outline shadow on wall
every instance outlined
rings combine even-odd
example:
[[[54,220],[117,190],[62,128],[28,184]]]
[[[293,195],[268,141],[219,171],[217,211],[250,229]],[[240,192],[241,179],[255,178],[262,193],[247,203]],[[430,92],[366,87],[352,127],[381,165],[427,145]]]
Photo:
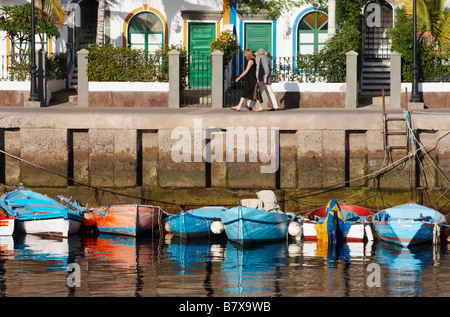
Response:
[[[289,83],[275,84],[277,86],[275,90],[280,107],[289,108],[345,108],[345,103],[346,93],[345,84],[341,83],[301,83],[287,82]]]
[[[277,99],[280,94],[282,94],[282,96],[279,100],[279,106],[285,108],[300,108],[300,101],[301,99],[299,87],[297,83],[288,83],[288,82],[283,84],[285,92],[283,93],[278,93]]]

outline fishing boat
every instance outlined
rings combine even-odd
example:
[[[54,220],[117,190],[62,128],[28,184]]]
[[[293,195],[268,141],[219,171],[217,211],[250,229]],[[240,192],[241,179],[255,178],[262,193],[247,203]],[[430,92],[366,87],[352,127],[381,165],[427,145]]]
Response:
[[[376,231],[380,239],[401,245],[405,247],[419,243],[426,242],[431,242],[435,239],[446,239],[448,235],[448,225],[445,216],[436,210],[411,202],[405,204],[393,207],[378,212],[374,217],[373,223]]]
[[[348,230],[345,230],[345,237],[343,237],[346,242],[362,242],[366,240],[371,241],[374,239],[371,224],[374,214],[371,210],[358,206],[346,203],[338,204],[338,206],[341,213],[343,221],[347,223]],[[301,224],[303,228],[303,236],[305,241],[314,241],[318,240],[317,233],[318,224],[319,225],[324,223],[327,215],[327,205],[308,212],[301,220]]]
[[[166,230],[176,236],[182,238],[197,238],[212,237],[223,233],[223,227],[221,221],[221,214],[227,210],[227,208],[220,206],[209,206],[181,212],[166,219]]]
[[[276,197],[272,190],[264,190],[257,193],[258,199],[247,199],[241,200],[240,205],[227,210],[220,216],[228,239],[241,245],[256,243],[283,240],[288,238],[288,224],[293,219],[293,215],[282,212],[277,203]]]
[[[83,220],[83,216],[82,212],[72,210],[66,206],[64,206],[55,200],[45,195],[37,193],[21,187],[3,195],[0,199],[0,205],[6,212],[8,216],[16,220],[15,225],[19,233],[42,235],[57,237],[67,237],[71,234],[77,233]]]
[[[151,233],[162,233],[167,215],[160,207],[149,205],[131,204],[129,205],[116,205],[104,206],[92,209],[91,210],[94,216],[97,227],[100,233],[104,233],[117,234],[130,236],[134,236]]]

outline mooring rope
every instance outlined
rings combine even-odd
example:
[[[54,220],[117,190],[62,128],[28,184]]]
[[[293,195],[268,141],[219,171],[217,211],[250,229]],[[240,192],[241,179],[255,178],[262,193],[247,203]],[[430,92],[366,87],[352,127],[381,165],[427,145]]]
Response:
[[[393,162],[389,165],[382,168],[378,170],[363,176],[357,177],[353,179],[331,185],[328,186],[319,190],[311,190],[303,193],[297,196],[292,197],[289,199],[295,199],[319,195],[323,193],[345,187],[346,185],[359,180],[365,179],[369,180],[374,179],[390,171],[399,165],[414,157],[415,157],[416,153],[420,151],[428,146],[434,142],[439,142],[443,138],[450,134],[450,129],[448,131],[438,136],[432,140],[425,144],[419,144],[420,146],[401,158]]]
[[[407,123],[408,135],[409,142],[411,146],[415,146],[415,144],[421,145],[422,144],[416,137],[412,128],[410,112],[405,110],[404,116]],[[443,176],[446,181],[450,183],[450,179],[441,169],[434,160],[429,154],[430,151],[426,150],[427,151],[423,151],[424,155],[432,164],[435,169]],[[438,198],[431,202],[431,206],[443,197],[447,199],[448,202],[450,202],[450,199],[444,195],[450,190],[449,186],[443,193],[438,188],[437,191],[441,194]],[[427,181],[427,173],[424,165],[423,164],[422,160],[419,159],[417,153],[416,155],[422,171],[424,175],[425,181]],[[430,202],[432,200],[428,197],[428,193],[427,192],[427,196]],[[435,141],[433,140],[427,144],[427,145]],[[421,146],[422,149],[427,146]]]
[[[438,142],[443,138],[450,134],[450,129],[448,131],[438,136],[424,145],[419,143],[420,147],[416,148],[408,154],[401,158],[391,163],[391,164],[369,174],[357,177],[353,179],[327,186],[319,190],[311,190],[296,196],[292,196],[278,201],[290,201],[306,197],[309,197],[322,194],[327,192],[336,190],[344,187],[352,182],[364,179],[368,180],[377,178],[393,169],[397,166],[416,156],[418,151],[420,151],[434,142]],[[58,173],[19,157],[0,149],[0,152],[12,158],[30,165],[34,167],[74,182],[74,183],[91,188],[97,191],[101,191],[120,196],[138,199],[145,201],[150,201],[163,204],[178,206],[181,204],[174,202],[162,201],[145,197],[123,193],[95,186],[75,180],[76,179]],[[449,180],[445,175],[444,173],[444,177]]]
[[[110,193],[116,195],[132,198],[138,199],[146,201],[150,201],[159,203],[163,204],[178,205],[178,203],[163,201],[159,201],[154,199],[150,199],[145,197],[122,193],[107,189],[95,186],[78,181],[70,177],[63,175],[31,162],[24,159],[11,154],[5,151],[0,149],[0,152],[10,157],[30,165],[37,168],[66,179],[72,181],[77,184],[91,188],[96,190],[105,192]]]

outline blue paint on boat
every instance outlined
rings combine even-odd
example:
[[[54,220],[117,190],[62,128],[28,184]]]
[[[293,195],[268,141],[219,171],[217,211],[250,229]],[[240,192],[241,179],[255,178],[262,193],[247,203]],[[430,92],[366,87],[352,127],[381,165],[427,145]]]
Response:
[[[8,216],[15,218],[18,223],[21,224],[28,222],[38,221],[42,223],[43,230],[43,234],[48,233],[52,233],[52,227],[46,227],[46,220],[61,219],[78,223],[81,223],[83,219],[83,213],[77,210],[73,210],[66,206],[64,206],[55,200],[47,196],[23,188],[19,188],[5,194],[0,199],[0,206],[7,212]],[[79,228],[79,224],[73,228]],[[20,226],[21,229],[24,226]],[[62,233],[65,235],[68,233]]]
[[[222,220],[228,239],[240,244],[247,244],[272,241],[282,240],[287,238],[287,234],[289,218],[288,215],[282,212],[272,212],[245,206],[237,206],[225,211],[221,216]]]
[[[425,242],[431,242],[433,239],[433,232],[436,226],[438,226],[442,234],[446,234],[447,228],[447,222],[445,216],[433,209],[419,205],[413,202],[409,202],[399,206],[386,209],[379,212],[375,215],[373,223],[378,236],[383,240],[398,244],[407,247],[414,244]]]
[[[222,213],[228,209],[221,206],[209,206],[182,212],[167,218],[166,221],[169,226],[170,232],[172,232],[175,236],[183,238],[192,238],[211,237],[215,235],[211,231],[211,223],[214,221],[220,221]]]

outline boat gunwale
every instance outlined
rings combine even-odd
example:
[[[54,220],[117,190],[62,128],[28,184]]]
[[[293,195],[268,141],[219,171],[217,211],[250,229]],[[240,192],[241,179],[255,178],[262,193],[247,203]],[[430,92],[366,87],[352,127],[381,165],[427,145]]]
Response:
[[[341,203],[343,204],[339,204],[339,206],[342,213],[343,210],[347,211],[354,212],[360,217],[363,217],[372,218],[372,220],[375,215],[375,212],[367,208],[356,205],[345,203]],[[324,218],[326,217],[326,212],[327,206],[322,206],[317,208],[316,208],[306,213],[303,217],[303,221],[307,220],[310,221],[314,221],[318,222],[314,219],[310,218],[316,214],[316,213],[320,213],[324,215],[319,217]],[[365,215],[363,215],[357,212],[360,211],[364,211]],[[360,221],[359,222],[364,222],[364,220]],[[353,222],[353,223],[357,223],[358,222]]]
[[[238,218],[225,222],[223,222],[224,225],[228,225],[234,223],[234,222],[243,221],[258,223],[262,224],[273,225],[283,224],[289,222],[290,220],[288,219],[284,221],[274,222],[264,221],[252,219],[246,218],[244,218],[240,217],[242,218]]]

